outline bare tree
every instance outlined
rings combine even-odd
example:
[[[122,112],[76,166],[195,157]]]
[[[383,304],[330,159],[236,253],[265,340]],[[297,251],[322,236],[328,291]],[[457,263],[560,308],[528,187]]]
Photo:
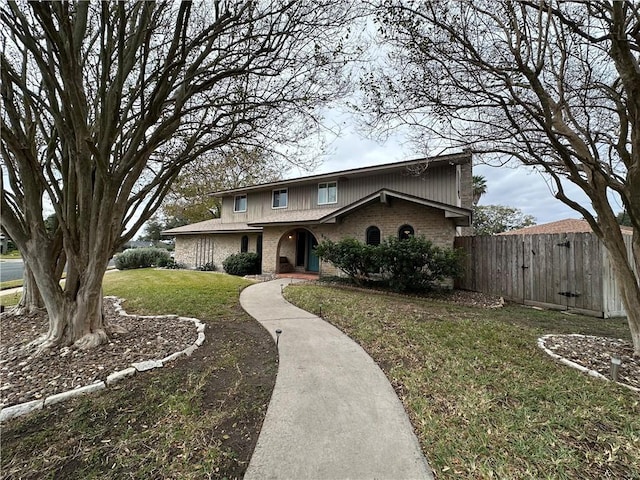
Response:
[[[178,218],[190,223],[198,222],[212,218],[212,210],[220,212],[220,200],[209,195],[213,192],[242,187],[248,185],[280,180],[290,163],[275,153],[258,146],[232,146],[202,156],[185,167],[173,183],[159,210],[165,218]]]
[[[630,1],[501,1],[467,0],[422,2],[407,0],[391,0],[381,3],[377,19],[380,31],[392,53],[389,57],[393,68],[367,84],[370,111],[380,127],[391,119],[413,125],[423,140],[439,141],[449,147],[468,147],[487,159],[514,158],[523,164],[541,169],[552,179],[557,198],[581,214],[609,251],[627,313],[636,355],[640,355],[640,288],[632,267],[640,267],[640,4]],[[633,258],[629,258],[609,198],[610,192],[619,196],[635,230],[633,238]],[[566,180],[576,185],[587,195],[596,214],[570,196],[564,187]]]
[[[257,143],[266,148],[291,140],[314,124],[313,109],[339,95],[345,56],[341,40],[345,22],[349,22],[349,3],[338,0],[211,1],[207,2],[5,2],[0,8],[2,26],[1,65],[1,150],[4,173],[1,197],[2,225],[16,243],[30,269],[49,316],[49,332],[36,342],[40,350],[65,343],[88,349],[106,340],[109,329],[103,318],[101,284],[109,259],[158,208],[174,179],[185,165],[209,152],[230,144]],[[62,289],[56,269],[59,257],[52,255],[58,237],[46,230],[42,211],[47,201],[54,207],[67,264],[66,284]]]

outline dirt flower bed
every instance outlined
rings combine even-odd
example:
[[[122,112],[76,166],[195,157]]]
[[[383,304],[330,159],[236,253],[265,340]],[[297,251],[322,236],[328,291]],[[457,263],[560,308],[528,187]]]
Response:
[[[622,359],[618,374],[618,381],[636,388],[640,388],[640,358],[633,357],[633,349],[630,343],[620,339],[577,335],[553,335],[545,338],[545,347],[555,353],[584,367],[597,372],[610,379],[611,357]]]
[[[36,356],[24,346],[46,332],[48,327],[48,319],[45,312],[28,315],[16,315],[8,311],[0,315],[0,408],[41,398],[106,379],[112,373],[127,368],[134,362],[162,359],[193,344],[198,337],[194,323],[168,317],[154,317],[120,316],[115,311],[113,298],[105,298],[104,307],[107,322],[124,328],[128,332],[123,334],[112,334],[108,343],[87,351],[83,351],[67,347],[56,349]]]

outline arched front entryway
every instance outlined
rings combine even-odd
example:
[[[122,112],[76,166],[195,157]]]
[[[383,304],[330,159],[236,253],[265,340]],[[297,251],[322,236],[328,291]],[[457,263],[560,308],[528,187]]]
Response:
[[[315,248],[318,244],[317,238],[310,230],[303,228],[297,228],[287,231],[280,239],[277,250],[278,266],[277,273],[302,272],[311,272],[315,273],[319,272],[319,260]]]

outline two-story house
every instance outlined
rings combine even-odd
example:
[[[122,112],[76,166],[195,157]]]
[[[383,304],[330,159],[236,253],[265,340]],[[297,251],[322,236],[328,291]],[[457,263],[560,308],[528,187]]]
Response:
[[[176,236],[175,260],[193,268],[212,261],[221,270],[222,261],[235,252],[256,252],[262,255],[262,273],[306,272],[335,273],[333,266],[318,261],[314,248],[323,239],[337,240],[350,236],[366,243],[375,244],[390,236],[422,235],[439,246],[451,247],[461,227],[469,227],[471,223],[472,189],[472,161],[470,152],[367,167],[309,176],[212,193],[223,201],[219,218],[167,230],[164,234]]]

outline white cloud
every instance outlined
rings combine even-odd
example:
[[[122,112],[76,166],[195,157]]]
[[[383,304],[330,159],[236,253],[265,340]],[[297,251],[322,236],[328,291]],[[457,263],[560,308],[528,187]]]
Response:
[[[503,167],[493,167],[485,165],[474,166],[474,174],[484,176],[487,181],[487,192],[482,198],[479,204],[494,204],[505,205],[521,209],[526,214],[533,215],[538,223],[544,223],[567,218],[581,218],[580,214],[555,198],[553,192],[541,174],[524,167],[513,168]],[[575,187],[567,186],[568,190],[574,198],[584,205],[589,205],[588,198]]]

